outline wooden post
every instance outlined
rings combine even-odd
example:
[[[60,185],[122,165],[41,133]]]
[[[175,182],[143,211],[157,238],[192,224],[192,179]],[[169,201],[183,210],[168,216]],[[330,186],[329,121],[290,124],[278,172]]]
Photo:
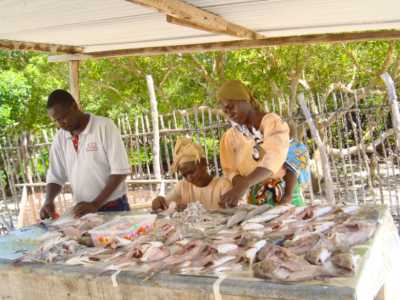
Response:
[[[335,204],[335,199],[333,189],[333,182],[330,171],[330,166],[328,157],[327,152],[318,132],[317,128],[315,125],[310,112],[307,107],[304,98],[304,94],[302,93],[298,95],[298,100],[304,115],[309,126],[313,137],[320,151],[322,163],[323,172],[325,181],[325,191],[327,199],[329,204]]]
[[[80,97],[79,78],[79,60],[73,60],[69,62],[69,81],[70,91],[76,102],[80,105]]]
[[[159,122],[159,118],[158,114],[157,101],[154,88],[154,84],[153,79],[151,75],[146,75],[146,80],[150,98],[151,109],[151,113],[153,132],[153,166],[154,174],[156,179],[161,179],[160,158],[160,143]]]
[[[382,74],[381,73],[381,77],[384,82],[386,86],[389,100],[389,103],[391,107],[391,111],[392,125],[395,131],[396,141],[396,149],[399,154],[400,152],[400,116],[399,107],[397,99],[396,90],[394,82],[391,76],[386,72]]]

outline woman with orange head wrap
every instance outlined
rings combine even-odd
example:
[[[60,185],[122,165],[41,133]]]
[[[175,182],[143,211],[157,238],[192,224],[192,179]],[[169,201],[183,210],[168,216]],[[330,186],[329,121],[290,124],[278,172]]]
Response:
[[[248,201],[253,204],[262,204],[266,203],[273,204],[279,203],[285,195],[283,178],[286,173],[285,162],[288,156],[289,142],[289,126],[276,113],[265,113],[261,105],[251,94],[247,87],[240,80],[229,80],[222,85],[217,93],[217,98],[226,114],[232,123],[232,127],[223,135],[220,145],[220,153],[221,163],[224,173],[231,181],[233,186],[231,190],[221,197],[221,206],[235,206],[240,198],[250,190]],[[289,178],[290,183],[295,182]],[[290,197],[285,197],[291,201]],[[293,175],[288,173],[289,177]]]
[[[184,179],[178,182],[174,188],[164,197],[160,196],[153,200],[152,207],[154,211],[167,209],[170,202],[176,202],[178,209],[184,209],[188,203],[198,201],[207,209],[211,210],[219,208],[219,203],[221,195],[228,191],[231,187],[229,180],[225,178],[214,177],[209,174],[207,170],[207,164],[202,146],[193,142],[191,138],[179,137],[174,148],[172,170],[181,174]]]

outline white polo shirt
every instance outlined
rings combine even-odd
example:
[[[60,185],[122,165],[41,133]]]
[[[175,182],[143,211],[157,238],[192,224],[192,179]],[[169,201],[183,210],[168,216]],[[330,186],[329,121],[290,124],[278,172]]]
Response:
[[[79,142],[78,151],[75,150],[70,132],[62,129],[58,130],[51,147],[46,182],[62,185],[69,181],[71,185],[74,200],[77,202],[90,202],[94,200],[104,188],[108,179],[111,174],[130,174],[130,167],[127,154],[118,128],[114,124],[111,120],[104,117],[95,116],[91,114],[89,121],[84,131],[79,134]],[[127,193],[127,186],[125,182],[122,182],[109,197],[105,203],[116,199]]]

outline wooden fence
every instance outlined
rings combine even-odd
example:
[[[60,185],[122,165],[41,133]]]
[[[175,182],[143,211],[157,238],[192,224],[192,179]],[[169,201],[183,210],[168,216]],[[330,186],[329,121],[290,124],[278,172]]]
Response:
[[[395,134],[391,119],[391,110],[385,95],[360,96],[342,92],[334,92],[327,95],[306,95],[308,108],[328,154],[330,170],[332,176],[334,193],[336,201],[358,204],[371,203],[384,203],[390,206],[394,215],[400,216],[399,206],[400,178],[399,157],[397,153]],[[173,147],[177,137],[181,135],[189,135],[204,146],[210,171],[217,176],[221,175],[219,156],[219,140],[223,132],[230,126],[220,110],[203,106],[158,115],[160,142],[160,166],[163,184],[154,176],[153,159],[153,131],[150,112],[136,115],[132,118],[121,116],[116,122],[121,131],[132,167],[132,173],[128,180],[130,188],[130,200],[132,204],[141,205],[158,193],[161,186],[172,184],[177,178],[171,169]],[[25,206],[36,212],[29,213],[32,219],[37,218],[37,213],[44,191],[45,174],[48,163],[48,151],[56,129],[48,129],[35,134],[29,133],[16,137],[12,136],[4,137],[0,142],[0,197],[3,211],[12,214],[18,212],[22,191]],[[307,199],[324,201],[326,188],[322,169],[321,154],[300,111],[293,115],[291,119],[286,118],[287,113],[284,109],[288,99],[282,98],[265,101],[266,110],[280,114],[294,125],[296,136],[308,146],[311,156],[312,181],[305,191]],[[70,196],[68,187],[61,196],[60,207],[68,207]]]

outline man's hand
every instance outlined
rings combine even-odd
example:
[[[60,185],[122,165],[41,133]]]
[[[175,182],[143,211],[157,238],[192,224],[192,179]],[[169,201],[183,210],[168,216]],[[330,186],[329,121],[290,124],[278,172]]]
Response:
[[[73,212],[74,216],[79,218],[86,214],[91,213],[93,213],[97,212],[100,207],[93,202],[80,202],[73,207]]]
[[[234,181],[234,185],[231,190],[230,190],[223,195],[221,197],[219,204],[222,208],[231,207],[236,207],[238,203],[238,202],[245,194],[249,186],[246,179],[245,178],[240,176],[240,177],[236,176]]]
[[[152,210],[155,212],[159,212],[157,211],[163,210],[161,211],[168,209],[168,205],[165,198],[161,196],[157,196],[152,202]]]
[[[42,220],[45,219],[51,218],[56,215],[54,202],[52,200],[51,202],[45,201],[45,202],[42,207],[40,211],[40,217]]]

